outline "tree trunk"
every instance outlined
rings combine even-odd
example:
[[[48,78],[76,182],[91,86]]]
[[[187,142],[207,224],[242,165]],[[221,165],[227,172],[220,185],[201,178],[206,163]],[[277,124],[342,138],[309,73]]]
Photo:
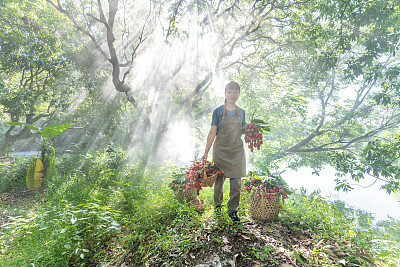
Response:
[[[12,149],[15,142],[15,140],[12,140],[9,136],[5,136],[5,137],[1,146],[0,147],[0,155],[4,156],[8,156],[10,153]]]
[[[29,129],[26,127],[23,128],[18,134],[12,135],[10,134],[15,127],[13,126],[11,126],[6,133],[5,133],[3,142],[1,146],[0,147],[0,155],[9,155],[16,141],[29,138],[31,135]]]

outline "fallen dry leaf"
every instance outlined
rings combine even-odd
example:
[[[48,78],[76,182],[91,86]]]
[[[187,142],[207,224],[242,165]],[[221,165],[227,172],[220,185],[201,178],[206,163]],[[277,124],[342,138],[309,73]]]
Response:
[[[231,250],[232,246],[228,245],[227,245],[222,248],[223,250],[223,251],[227,252],[231,252]]]
[[[235,254],[233,257],[233,260],[231,265],[232,267],[236,267],[236,259],[239,254]]]
[[[285,249],[283,247],[279,247],[277,253],[282,254],[286,253],[285,252]]]

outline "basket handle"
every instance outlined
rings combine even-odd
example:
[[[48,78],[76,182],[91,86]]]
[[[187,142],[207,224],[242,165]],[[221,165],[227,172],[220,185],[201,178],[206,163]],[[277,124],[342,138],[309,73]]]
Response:
[[[262,201],[261,205],[264,206],[265,204],[265,197],[266,197],[263,191],[261,190],[260,194],[261,198],[261,203]]]

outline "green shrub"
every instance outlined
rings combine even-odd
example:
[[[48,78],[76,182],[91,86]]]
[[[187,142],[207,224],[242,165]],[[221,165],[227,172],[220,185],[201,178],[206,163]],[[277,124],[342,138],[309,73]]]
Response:
[[[146,197],[140,200],[135,199],[136,208],[130,220],[130,229],[131,233],[128,237],[125,245],[127,249],[133,253],[132,259],[135,266],[144,265],[147,258],[157,258],[162,256],[167,259],[172,252],[177,255],[185,255],[199,244],[195,240],[196,231],[193,229],[198,229],[202,227],[200,215],[196,212],[186,203],[182,203],[175,198],[173,192],[168,187],[168,183],[163,183],[159,185],[159,189],[154,191],[150,190],[143,192]],[[182,257],[177,257],[166,264],[165,262],[154,262],[155,266],[163,264],[174,266],[181,266],[185,264]]]
[[[79,265],[86,266],[96,265],[98,261],[107,262],[107,254],[112,248],[108,244],[124,243],[126,248],[130,251],[135,250],[134,254],[135,262],[139,263],[146,254],[155,252],[159,249],[163,249],[168,254],[168,247],[172,246],[177,249],[187,249],[193,246],[193,238],[182,238],[180,231],[199,224],[196,214],[187,203],[181,203],[175,199],[173,193],[168,187],[169,182],[166,178],[166,174],[150,169],[144,171],[140,166],[125,164],[121,165],[119,157],[111,157],[105,153],[93,153],[86,155],[84,163],[81,167],[62,172],[57,176],[51,177],[48,181],[35,215],[17,220],[1,238],[2,254],[0,265],[13,266],[22,265],[55,266]],[[64,156],[63,162],[70,165],[75,164],[72,156]],[[159,242],[149,243],[145,240],[152,239],[156,236],[166,236]],[[122,169],[115,169],[116,165],[126,167]]]
[[[16,158],[14,163],[6,164],[0,164],[0,193],[11,192],[9,191],[24,189],[26,188],[26,177],[27,171],[31,162],[31,158]]]
[[[378,222],[377,227],[376,235],[372,241],[373,246],[374,250],[378,252],[378,257],[382,259],[390,266],[400,266],[400,220],[392,218]]]
[[[127,153],[121,149],[113,149],[107,152],[101,151],[97,151],[89,152],[85,154],[76,153],[70,154],[65,154],[58,158],[57,157],[56,165],[58,169],[60,174],[72,173],[78,171],[86,174],[87,175],[96,174],[102,169],[108,169],[119,170],[124,168],[127,164]]]
[[[36,214],[28,218],[20,218],[10,226],[8,234],[2,236],[1,245],[5,256],[2,260],[9,266],[27,266],[32,264],[40,266],[57,266],[78,265],[89,266],[94,265],[96,260],[100,257],[104,257],[108,247],[115,243],[118,238],[121,228],[118,219],[121,214],[117,211],[105,206],[101,206],[96,203],[90,203],[77,205],[73,205],[67,202],[63,202],[58,205],[51,207],[45,207]]]
[[[352,240],[354,236],[354,231],[356,228],[357,219],[353,210],[349,208],[345,208],[343,202],[330,202],[321,197],[318,191],[308,194],[306,190],[302,189],[300,191],[287,199],[285,207],[290,214],[290,218],[294,219],[299,222],[301,227],[314,229],[312,230],[323,237],[336,236],[339,241]]]
[[[83,155],[75,154],[67,154],[57,159],[56,165],[59,171],[59,176],[50,177],[47,181],[47,188],[45,194],[46,201],[52,201],[57,202],[62,199],[67,200],[75,204],[90,202],[94,199],[107,206],[110,196],[113,195],[115,190],[121,191],[126,185],[141,179],[135,174],[136,170],[136,166],[128,166],[126,153],[119,149],[109,152],[105,152],[97,151]]]
[[[283,222],[296,228],[301,228],[309,230],[321,239],[334,240],[343,244],[342,249],[347,253],[354,256],[347,259],[346,262],[362,266],[368,262],[369,255],[367,254],[360,257],[353,255],[361,255],[363,251],[369,251],[374,253],[374,257],[376,257],[390,266],[399,266],[400,246],[400,223],[398,220],[382,221],[375,225],[374,220],[371,214],[367,212],[346,207],[344,202],[338,201],[329,201],[321,197],[318,191],[309,194],[303,187],[299,192],[292,194],[286,201],[282,218]]]

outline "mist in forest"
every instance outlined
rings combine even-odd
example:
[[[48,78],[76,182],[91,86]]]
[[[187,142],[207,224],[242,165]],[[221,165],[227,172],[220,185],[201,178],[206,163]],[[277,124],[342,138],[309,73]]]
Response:
[[[138,100],[134,116],[138,117],[133,126],[127,124],[126,127],[133,127],[129,148],[132,154],[143,155],[135,152],[145,150],[148,154],[148,160],[153,163],[166,161],[178,164],[187,163],[200,156],[205,147],[206,135],[210,126],[210,115],[212,110],[195,121],[193,117],[198,111],[180,105],[182,95],[189,95],[204,76],[207,69],[214,69],[217,50],[218,41],[212,33],[204,33],[197,23],[188,21],[188,38],[182,41],[176,40],[172,43],[165,43],[165,37],[158,24],[153,24],[152,35],[148,37],[151,41],[146,48],[135,60],[135,67],[129,75],[127,82],[132,90],[132,94]],[[210,101],[209,96],[197,100],[203,102],[201,107],[209,107],[223,102],[223,88],[225,81],[224,72],[214,73],[213,77],[208,88],[217,100]],[[104,98],[112,99],[117,94],[109,80],[104,90]]]
[[[203,152],[213,109],[223,102],[223,86],[229,80],[237,80],[243,88],[239,103],[247,112],[247,120],[253,111],[257,111],[256,117],[272,125],[272,131],[266,135],[262,150],[248,159],[249,166],[262,168],[273,162],[296,169],[305,165],[317,169],[334,161],[346,164],[347,159],[354,156],[358,165],[373,168],[376,161],[363,162],[363,154],[372,140],[380,140],[376,151],[396,142],[396,131],[400,122],[397,87],[398,77],[398,10],[395,2],[376,1],[372,4],[352,3],[338,7],[333,4],[321,6],[295,1],[289,5],[274,5],[270,2],[182,1],[124,1],[72,2],[70,7],[61,1],[48,0],[46,6],[30,0],[24,5],[2,9],[2,21],[9,26],[4,34],[10,51],[19,57],[24,64],[14,66],[15,60],[6,53],[0,55],[2,60],[15,68],[2,78],[7,90],[16,94],[2,94],[1,102],[7,115],[3,118],[42,126],[54,121],[71,121],[75,126],[66,134],[56,138],[57,150],[72,150],[75,145],[87,150],[105,149],[109,144],[130,150],[134,163],[186,162]],[[8,127],[4,122],[5,144],[12,145],[21,128],[7,134]],[[24,136],[17,136],[22,140],[33,137],[29,131],[25,131]],[[34,85],[31,81],[44,81],[47,77],[52,77],[44,84]],[[27,56],[19,47],[32,47]],[[357,14],[357,19],[349,11],[350,5]],[[52,65],[43,70],[41,62]],[[35,71],[25,71],[28,63]]]

